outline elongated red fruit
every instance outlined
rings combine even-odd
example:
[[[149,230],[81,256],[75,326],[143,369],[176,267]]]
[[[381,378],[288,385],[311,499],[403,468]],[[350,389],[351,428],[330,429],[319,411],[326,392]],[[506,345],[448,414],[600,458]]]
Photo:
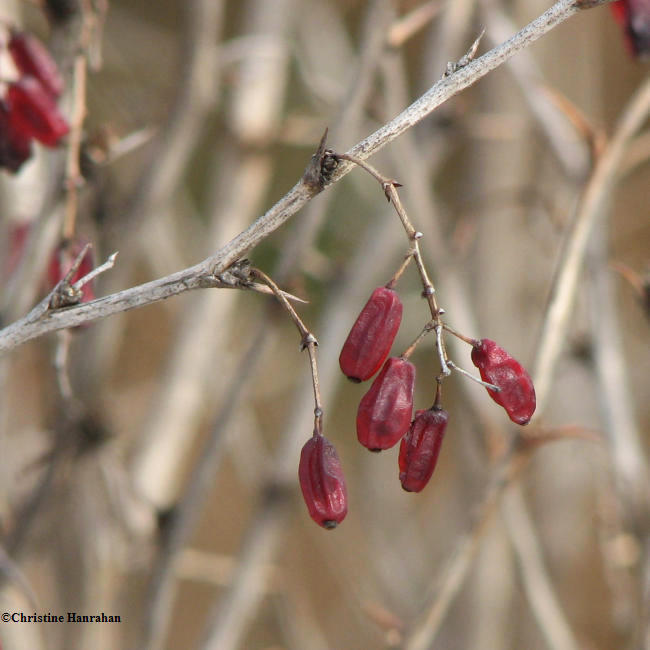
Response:
[[[650,0],[620,0],[610,5],[615,18],[621,24],[623,28],[626,45],[631,54],[636,57],[643,58],[650,56]]]
[[[347,513],[347,490],[339,458],[334,446],[322,435],[315,435],[305,443],[302,449],[299,465],[299,480],[305,502],[311,517],[316,523],[327,529],[332,529],[344,519]]]
[[[24,136],[33,138],[45,145],[51,147],[56,146],[61,138],[68,133],[69,127],[65,119],[59,110],[54,100],[35,77],[29,76],[24,76],[9,85],[7,96],[12,127]]]
[[[0,167],[4,167],[12,173],[16,173],[24,163],[31,157],[32,151],[32,138],[21,131],[15,128],[11,120],[8,107],[4,102],[0,101]]]
[[[399,297],[396,292],[385,287],[375,289],[354,324],[342,348],[339,359],[341,369],[346,376],[353,381],[358,382],[367,380],[377,372],[387,358],[401,322],[403,306]]]
[[[400,443],[399,458],[400,481],[404,491],[415,492],[420,492],[429,481],[436,466],[439,454],[448,420],[448,412],[441,408],[435,407],[429,410],[418,410],[409,430]]]
[[[356,422],[358,439],[360,443],[372,451],[378,451],[392,447],[405,435],[410,426],[412,414],[415,377],[415,366],[406,359],[393,357],[388,359],[359,404]]]
[[[64,84],[56,63],[43,43],[32,34],[11,29],[8,49],[19,72],[36,78],[53,99],[57,99],[63,90]]]
[[[473,346],[471,357],[474,364],[479,370],[482,379],[500,388],[498,392],[488,388],[488,392],[494,401],[503,407],[512,421],[521,425],[527,424],[531,418],[536,408],[536,400],[535,391],[532,380],[526,370],[500,346],[490,339],[482,339]]]

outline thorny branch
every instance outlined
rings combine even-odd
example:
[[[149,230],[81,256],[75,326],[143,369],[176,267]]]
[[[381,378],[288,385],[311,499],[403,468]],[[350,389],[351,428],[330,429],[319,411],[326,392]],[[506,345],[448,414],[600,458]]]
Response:
[[[201,288],[220,288],[224,286],[218,279],[219,275],[278,228],[326,187],[339,180],[350,171],[352,163],[333,165],[331,157],[325,155],[324,139],[303,176],[293,188],[270,209],[250,226],[215,253],[196,265],[150,282],[63,310],[48,310],[37,318],[31,313],[0,331],[0,352],[5,352],[46,333],[75,326],[159,301],[186,291]],[[447,100],[473,84],[549,31],[579,11],[610,1],[606,0],[581,1],[571,0],[559,0],[547,11],[505,42],[439,80],[427,92],[391,121],[346,152],[363,161],[426,117]]]

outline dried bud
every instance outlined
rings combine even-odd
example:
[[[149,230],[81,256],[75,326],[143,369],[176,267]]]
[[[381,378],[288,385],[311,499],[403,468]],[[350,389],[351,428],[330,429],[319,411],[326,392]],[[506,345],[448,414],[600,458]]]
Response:
[[[431,477],[436,465],[448,420],[448,413],[443,409],[435,407],[429,410],[418,410],[408,432],[401,441],[399,453],[399,476],[403,489],[410,492],[420,492],[426,485]]]
[[[498,387],[498,392],[487,388],[488,392],[494,401],[505,409],[512,421],[521,425],[527,424],[535,411],[536,399],[533,383],[529,375],[523,366],[492,340],[482,339],[475,344],[472,350],[471,357],[474,364],[479,370],[482,380]]]
[[[37,79],[53,99],[57,99],[63,90],[64,84],[56,63],[46,48],[40,40],[31,34],[12,29],[10,33],[8,48],[17,69],[23,75],[29,75]]]
[[[51,147],[56,146],[61,138],[69,132],[69,127],[52,97],[35,77],[24,76],[9,85],[8,98],[10,121],[13,128],[25,138],[33,138],[45,145]]]
[[[407,360],[401,357],[388,359],[359,404],[356,423],[359,442],[372,451],[387,449],[395,445],[407,432],[411,423],[415,377],[415,366]]]
[[[9,110],[7,106],[4,102],[0,101],[0,167],[3,167],[13,173],[17,172],[26,160],[30,159],[32,152],[32,138],[21,131],[15,128],[10,118]]]
[[[650,0],[620,0],[611,4],[611,9],[615,18],[623,27],[626,45],[632,56],[643,58],[650,56]]]
[[[299,465],[299,480],[305,502],[311,517],[316,523],[327,529],[335,528],[345,517],[347,513],[347,492],[344,478],[339,458],[334,446],[322,435],[315,435],[305,443],[302,449]]]
[[[358,382],[367,380],[377,372],[387,357],[400,325],[403,307],[400,299],[396,292],[385,287],[379,287],[374,291],[355,322],[343,346],[339,360],[341,369],[346,376],[353,381]]]
[[[75,260],[87,244],[86,240],[79,239],[71,241],[65,242],[58,247],[53,253],[48,267],[47,276],[49,288],[50,290],[67,274]],[[83,258],[79,267],[70,280],[70,284],[73,284],[92,271],[94,267],[94,261],[91,247],[89,248]],[[93,279],[81,288],[82,297],[80,302],[88,302],[94,300],[95,296],[93,285]]]

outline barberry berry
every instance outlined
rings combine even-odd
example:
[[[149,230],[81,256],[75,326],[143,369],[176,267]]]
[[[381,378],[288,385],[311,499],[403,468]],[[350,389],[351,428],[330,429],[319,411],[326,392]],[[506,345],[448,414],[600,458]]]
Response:
[[[512,421],[520,425],[527,424],[535,411],[536,403],[535,391],[532,380],[523,366],[506,352],[503,348],[490,339],[483,339],[475,342],[472,350],[471,357],[474,364],[479,370],[482,380],[499,388],[499,392],[488,388],[488,392],[494,401],[503,407]]]
[[[416,371],[414,365],[403,357],[388,359],[359,404],[356,421],[358,441],[372,451],[387,449],[395,445],[407,432],[411,423],[415,377]]]
[[[354,324],[342,348],[339,359],[341,369],[346,376],[353,381],[358,382],[367,380],[377,372],[384,362],[389,353],[401,322],[403,306],[399,297],[396,292],[385,287],[375,289]]]
[[[399,477],[403,489],[410,492],[420,492],[426,485],[431,477],[436,465],[448,420],[448,413],[443,409],[435,406],[429,410],[418,410],[408,432],[401,441],[398,460],[399,466]]]
[[[31,76],[24,76],[9,85],[7,96],[9,108],[9,118],[13,129],[25,138],[33,138],[45,145],[51,147],[56,146],[61,138],[69,132],[69,127],[65,119],[59,110],[53,98],[36,78]]]
[[[327,529],[332,529],[344,519],[347,513],[347,491],[340,461],[334,446],[322,435],[313,435],[304,445],[301,452],[298,475],[303,497],[311,517],[319,525]]]
[[[650,0],[619,0],[610,5],[615,19],[622,25],[627,48],[633,56],[647,58],[650,54]]]
[[[15,174],[20,169],[24,162],[30,158],[32,153],[32,137],[15,127],[11,119],[8,106],[4,102],[0,100],[0,167],[3,167]]]
[[[38,38],[31,34],[11,28],[8,49],[15,64],[21,75],[29,75],[37,79],[54,100],[58,98],[63,90],[64,84],[56,63],[45,46]]]

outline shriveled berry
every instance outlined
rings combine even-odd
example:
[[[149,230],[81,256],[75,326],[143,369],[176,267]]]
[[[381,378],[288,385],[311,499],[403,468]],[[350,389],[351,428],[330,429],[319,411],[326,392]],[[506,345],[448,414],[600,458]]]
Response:
[[[501,347],[490,339],[482,339],[473,346],[471,357],[474,364],[479,370],[482,380],[499,387],[498,392],[488,388],[488,392],[494,401],[503,407],[512,421],[521,425],[527,424],[531,418],[536,408],[536,398],[533,383],[528,373],[519,362],[512,357]]]
[[[622,25],[627,48],[633,56],[644,58],[650,57],[650,0],[620,0],[610,5],[615,18]]]
[[[7,97],[9,106],[10,123],[14,129],[25,137],[32,137],[48,147],[55,147],[61,138],[69,132],[69,126],[61,113],[52,97],[35,77],[29,76],[24,76],[9,85]]]
[[[319,525],[327,529],[332,529],[344,519],[347,513],[347,491],[339,457],[333,445],[323,435],[315,435],[305,443],[302,449],[299,465],[299,480],[304,500],[307,506],[311,518]]]
[[[378,451],[392,447],[406,434],[411,423],[415,377],[415,366],[406,359],[393,357],[388,359],[359,404],[356,422],[358,439],[360,443],[372,451]]]
[[[20,168],[32,155],[32,138],[16,128],[11,121],[8,107],[4,102],[0,101],[0,167],[3,167],[15,174]]]
[[[84,239],[76,239],[61,244],[53,253],[49,263],[47,273],[48,284],[50,290],[67,274],[75,260],[87,243]],[[93,270],[94,266],[94,261],[91,247],[89,248],[84,256],[78,269],[73,275],[69,284],[73,284]],[[93,279],[81,288],[82,295],[81,302],[88,302],[94,300],[95,296],[93,285]]]
[[[339,359],[341,369],[346,376],[353,381],[358,382],[367,380],[377,372],[384,362],[389,353],[401,322],[403,307],[400,299],[396,292],[385,287],[375,289],[354,324],[342,348]]]
[[[8,49],[19,72],[24,75],[29,75],[37,79],[53,99],[57,99],[63,90],[64,84],[56,63],[47,49],[41,41],[32,34],[12,29],[10,33],[10,38],[8,44]]]
[[[426,485],[431,477],[436,465],[448,420],[448,412],[441,408],[435,407],[429,410],[418,410],[408,432],[401,441],[398,460],[400,473],[399,477],[403,490],[411,492],[420,492]]]

